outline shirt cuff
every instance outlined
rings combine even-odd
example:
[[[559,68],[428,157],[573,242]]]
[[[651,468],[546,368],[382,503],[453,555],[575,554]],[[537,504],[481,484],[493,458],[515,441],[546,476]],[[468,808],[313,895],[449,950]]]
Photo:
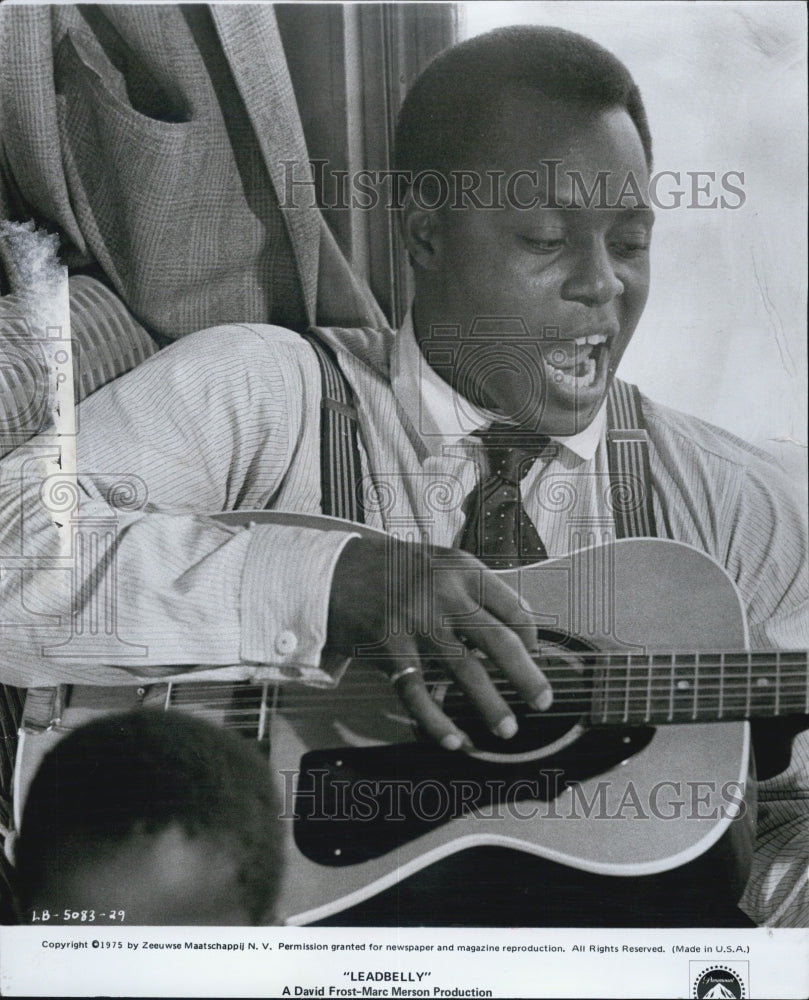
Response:
[[[275,666],[279,677],[332,686],[339,678],[346,659],[329,657],[327,662],[320,662],[327,635],[329,601],[334,568],[346,543],[359,534],[349,532],[316,530],[285,525],[254,525],[249,528],[251,537],[242,575],[241,592],[241,660],[252,663]]]

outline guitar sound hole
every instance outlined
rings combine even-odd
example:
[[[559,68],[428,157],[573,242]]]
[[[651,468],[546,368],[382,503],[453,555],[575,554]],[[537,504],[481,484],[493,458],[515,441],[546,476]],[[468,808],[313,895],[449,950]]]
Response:
[[[592,673],[586,658],[592,650],[581,642],[564,634],[545,632],[540,635],[540,665],[553,686],[554,702],[548,711],[540,712],[525,704],[515,690],[493,668],[489,671],[495,685],[515,715],[519,728],[515,736],[507,740],[499,738],[490,731],[474,706],[461,688],[455,685],[448,687],[440,700],[443,710],[471,739],[477,750],[509,756],[534,752],[559,741],[589,715],[592,695]]]

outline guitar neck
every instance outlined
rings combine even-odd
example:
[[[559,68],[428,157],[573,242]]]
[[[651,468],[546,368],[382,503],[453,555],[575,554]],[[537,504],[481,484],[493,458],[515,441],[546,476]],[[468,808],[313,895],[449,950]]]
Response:
[[[639,655],[603,654],[597,657],[593,671],[590,722],[595,725],[630,724],[655,724],[722,721],[809,713],[809,684],[807,680],[807,653],[787,651]]]
[[[596,653],[587,656],[589,679],[578,678],[587,691],[576,694],[568,676],[559,677],[543,663],[551,682],[557,681],[555,704],[557,713],[579,715],[589,707],[589,722],[593,725],[655,725],[726,721],[792,715],[809,715],[809,657],[805,651],[772,651],[754,652],[712,652],[636,654]],[[275,685],[233,685],[212,683],[167,685],[165,707],[182,708],[210,715],[222,724],[244,729],[262,740],[267,733],[270,716],[286,708],[277,704],[278,690]],[[327,700],[309,708],[331,713],[337,709],[333,694]],[[520,701],[515,691],[500,689],[509,700]],[[348,698],[369,697],[369,692],[362,688]],[[292,712],[304,710],[294,705],[287,709]],[[427,680],[435,680],[427,669]]]

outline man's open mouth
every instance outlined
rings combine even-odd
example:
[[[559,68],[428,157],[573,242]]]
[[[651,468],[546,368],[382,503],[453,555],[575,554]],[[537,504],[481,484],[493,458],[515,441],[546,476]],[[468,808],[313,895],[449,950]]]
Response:
[[[596,382],[600,367],[599,363],[607,348],[608,339],[606,335],[597,333],[579,337],[573,340],[559,340],[543,345],[543,357],[548,367],[550,376],[555,384],[575,389],[591,388]]]

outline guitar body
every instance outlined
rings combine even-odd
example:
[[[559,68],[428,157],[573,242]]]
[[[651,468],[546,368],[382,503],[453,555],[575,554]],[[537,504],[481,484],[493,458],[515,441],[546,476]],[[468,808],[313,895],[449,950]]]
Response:
[[[589,714],[579,708],[574,667],[572,685],[558,687],[554,708],[540,718],[524,718],[516,741],[488,741],[469,727],[479,751],[448,753],[425,743],[407,717],[386,678],[356,659],[335,690],[288,684],[270,691],[269,766],[284,798],[282,828],[288,861],[279,901],[278,919],[292,925],[326,920],[362,923],[362,909],[418,873],[428,885],[433,865],[453,865],[464,852],[491,865],[506,856],[527,878],[569,872],[578,884],[592,879],[592,899],[609,884],[636,885],[668,892],[686,872],[711,873],[714,882],[703,887],[735,903],[746,881],[755,830],[755,798],[749,724],[740,722],[599,726],[597,697]],[[655,652],[745,649],[747,637],[743,611],[733,583],[711,559],[687,545],[653,539],[629,539],[605,546],[589,546],[567,557],[503,574],[535,615],[549,656],[557,644],[583,656],[609,651],[640,658]],[[83,688],[75,706],[62,710],[60,730],[70,729],[98,713],[163,699],[165,684],[146,691]],[[19,817],[28,783],[41,757],[62,734],[53,732],[23,736],[15,782],[15,811]],[[683,699],[693,698],[695,718],[699,693],[674,685],[662,692],[649,688],[645,697],[658,712],[665,697],[682,720]],[[579,904],[570,917],[536,922],[588,924]],[[454,695],[437,683],[433,693],[448,709]],[[491,913],[479,912],[469,923],[494,924]],[[429,912],[416,922],[431,923]],[[468,880],[462,891],[475,891]]]
[[[410,754],[407,743],[418,740],[386,678],[354,661],[334,693],[291,687],[283,692],[284,711],[274,717],[271,735],[272,770],[284,777],[287,804],[292,784],[307,793],[297,815],[320,795],[328,800],[320,813],[286,825],[291,863],[280,903],[282,919],[293,924],[325,919],[456,853],[479,848],[504,848],[593,875],[595,897],[599,878],[649,879],[706,858],[725,898],[738,898],[746,880],[755,829],[755,784],[749,779],[752,762],[748,722],[700,723],[671,726],[586,729],[565,746],[563,739],[516,754],[500,753],[483,760],[461,754],[449,754],[417,742]],[[678,543],[649,539],[630,539],[517,571],[500,572],[522,595],[525,608],[543,608],[539,625],[551,634],[574,635],[592,648],[644,655],[654,650],[741,649],[746,643],[746,627],[737,591],[722,569],[697,550]],[[410,782],[415,786],[413,813],[438,814],[440,820],[410,839],[419,824],[398,796],[396,818],[367,817],[359,802],[346,803],[328,789],[345,781],[381,784],[379,813],[391,803],[390,787]],[[469,789],[505,781],[497,809],[490,795],[480,807],[445,820],[454,804],[431,789],[431,775],[438,775],[445,786],[459,785],[470,799]],[[370,858],[384,830],[399,826],[403,834],[386,852]],[[530,798],[532,786],[547,793],[549,780],[561,793],[548,800]],[[529,795],[508,805],[509,786],[521,782]],[[746,798],[742,816],[733,818],[732,799]],[[377,764],[385,746],[392,768]],[[358,819],[343,819],[353,806]],[[586,818],[587,803],[597,803]]]

